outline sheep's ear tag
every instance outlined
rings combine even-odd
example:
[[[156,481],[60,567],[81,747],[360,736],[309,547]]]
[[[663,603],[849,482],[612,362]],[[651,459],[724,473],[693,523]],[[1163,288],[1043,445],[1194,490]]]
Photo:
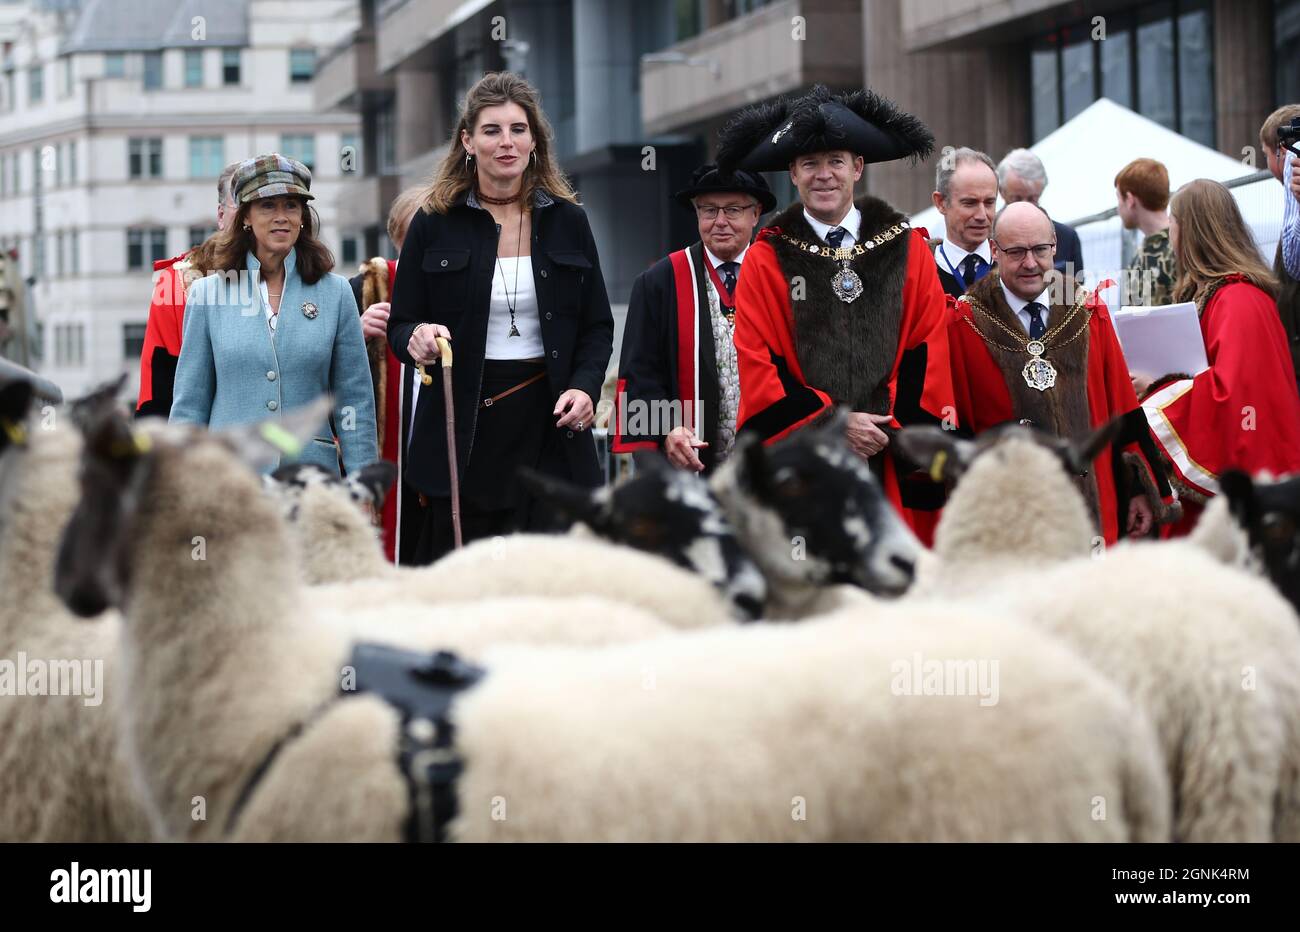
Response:
[[[293,434],[275,422],[264,422],[259,427],[259,433],[262,438],[285,456],[295,458],[301,454],[304,445]]]
[[[25,445],[27,440],[27,433],[25,428],[22,424],[5,417],[0,417],[0,429],[12,444],[19,446]]]
[[[944,468],[948,459],[948,451],[940,449],[934,455],[930,467],[929,474],[932,481],[936,483],[942,483],[944,480]]]

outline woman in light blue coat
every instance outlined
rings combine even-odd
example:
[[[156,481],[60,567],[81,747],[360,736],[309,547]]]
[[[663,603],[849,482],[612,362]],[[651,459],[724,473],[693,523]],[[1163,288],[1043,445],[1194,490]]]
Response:
[[[338,474],[340,455],[345,472],[353,475],[377,458],[374,399],[369,364],[354,296],[346,279],[331,272],[334,258],[316,237],[317,217],[307,208],[311,174],[300,162],[275,154],[242,161],[231,182],[239,206],[235,218],[215,249],[214,267],[220,270],[195,283],[188,292],[170,421],[202,424],[213,429],[275,417],[329,393],[334,399],[332,416],[295,460],[314,463]]]

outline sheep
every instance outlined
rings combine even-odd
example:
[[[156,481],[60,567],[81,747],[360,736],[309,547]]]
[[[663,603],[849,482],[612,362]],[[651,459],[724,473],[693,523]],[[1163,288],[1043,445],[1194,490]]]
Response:
[[[380,546],[378,532],[363,510],[367,506],[376,513],[381,509],[388,489],[396,478],[396,465],[378,462],[365,467],[357,477],[341,478],[314,464],[294,463],[285,465],[263,478],[266,491],[280,501],[285,519],[292,529],[291,539],[298,551],[298,565],[303,580],[308,586],[365,579],[400,579],[399,569],[386,560]]]
[[[800,620],[853,604],[870,604],[875,596],[891,597],[906,589],[922,547],[891,507],[867,466],[846,448],[842,416],[821,428],[806,430],[767,451],[755,435],[742,432],[732,454],[707,485],[693,474],[668,468],[662,456],[641,457],[636,479],[613,490],[593,492],[564,483],[525,474],[524,479],[541,499],[598,536],[644,549],[653,549],[679,564],[707,572],[716,585],[733,589],[754,573],[762,582],[743,583],[749,591],[767,591],[762,615],[769,620]],[[724,529],[747,559],[703,559],[699,553],[712,528]],[[832,562],[819,559],[817,553],[833,549],[843,555]],[[697,503],[694,508],[670,508],[666,503],[685,500]],[[754,488],[773,493],[760,502]]]
[[[69,423],[69,408],[56,409],[29,420],[30,387],[24,381],[0,385],[0,578],[0,664],[0,684],[8,677],[0,704],[0,841],[148,841],[152,836],[141,797],[117,738],[121,677],[117,653],[120,619],[112,612],[90,627],[72,617],[53,594],[53,570],[59,533],[77,500],[76,468],[81,447],[79,433]],[[29,695],[18,699],[19,680],[25,690],[32,665],[46,674],[45,689],[52,688],[54,674],[67,675],[82,695]],[[111,403],[112,387],[86,400],[87,404]]]
[[[694,480],[681,485],[648,466],[638,477],[612,490],[569,492],[567,484],[536,478],[529,480],[546,484],[542,492],[557,504],[580,505],[583,516],[598,527],[620,526],[661,538],[678,529],[690,529],[690,540],[671,539],[661,549],[682,555],[675,565],[649,551],[656,540],[629,538],[615,546],[577,528],[568,535],[518,534],[473,543],[444,557],[432,567],[398,568],[384,560],[372,527],[354,502],[366,497],[320,471],[286,466],[269,484],[289,523],[303,580],[316,585],[312,597],[327,605],[363,608],[396,598],[440,603],[512,595],[567,597],[586,593],[645,609],[679,630],[728,622],[731,617],[747,620],[759,612],[764,595],[762,577],[742,552],[704,487]],[[382,474],[369,486],[382,488]]]
[[[983,451],[941,430],[900,434],[899,443],[918,460],[943,451],[942,473],[959,481],[936,532],[934,558],[923,567],[913,597],[968,598],[1020,617],[1062,639],[1120,686],[1155,725],[1173,787],[1176,810],[1174,838],[1185,841],[1300,840],[1300,654],[1300,630],[1290,606],[1265,581],[1224,565],[1195,540],[1125,543],[1094,553],[1081,497],[1061,466],[1060,457],[1031,434],[1012,430]]]
[[[854,609],[800,626],[725,626],[582,652],[569,647],[493,647],[480,654],[488,675],[456,700],[452,712],[464,772],[458,784],[461,814],[450,826],[456,840],[1158,840],[1168,835],[1168,793],[1150,734],[1117,689],[1052,641],[994,617],[958,620],[946,606],[930,611],[893,609],[868,623]],[[79,609],[113,598],[125,607],[123,650],[131,668],[125,723],[169,838],[204,839],[397,841],[411,805],[396,760],[401,716],[378,695],[339,696],[355,634],[303,611],[277,511],[220,438],[175,426],[145,430],[147,453],[128,435],[91,431],[85,452],[87,487],[68,530],[57,581],[59,593],[82,592]],[[924,659],[983,666],[987,676],[944,695],[910,695]],[[194,534],[205,536],[207,560],[191,559]],[[149,576],[132,570],[148,559]]]
[[[274,742],[280,698],[296,709],[319,688],[318,667],[337,689],[353,643],[362,639],[427,650],[447,646],[475,653],[494,643],[565,643],[588,646],[666,636],[672,629],[635,607],[593,597],[564,599],[507,598],[438,607],[389,600],[361,613],[339,605],[328,611],[304,599],[275,502],[258,493],[257,475],[233,460],[225,441],[190,428],[145,422],[134,428],[113,414],[91,424],[82,458],[85,491],[62,539],[56,570],[56,591],[77,614],[93,617],[111,605],[125,607],[121,660],[128,689],[122,701],[126,747],[144,780],[151,818],[161,839],[211,840],[220,836],[222,816],[233,805],[231,775]],[[214,746],[177,758],[160,744],[162,735],[201,726],[214,728]],[[230,703],[206,704],[213,681],[250,683],[270,669],[277,679]],[[210,651],[203,638],[231,638],[237,646]],[[195,797],[202,797],[206,818],[191,818]],[[184,683],[194,686],[192,694],[163,696]]]
[[[1238,559],[1258,568],[1265,573],[1296,610],[1300,613],[1300,475],[1275,480],[1267,476],[1252,477],[1238,470],[1230,470],[1219,479],[1221,487],[1237,525],[1235,534],[1222,533],[1222,538],[1235,540],[1239,551],[1246,551]],[[1208,508],[1198,525],[1197,531],[1210,515]],[[1198,535],[1198,540],[1204,541],[1205,535]],[[1215,533],[1212,526],[1207,533]]]

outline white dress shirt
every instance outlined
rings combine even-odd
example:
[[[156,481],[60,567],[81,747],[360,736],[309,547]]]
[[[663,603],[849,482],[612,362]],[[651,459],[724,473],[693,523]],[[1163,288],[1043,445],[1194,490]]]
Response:
[[[1009,290],[1004,282],[999,282],[1007,303],[1020,321],[1026,333],[1030,331],[1031,316],[1025,308],[1030,302],[1023,299],[1014,294]],[[1044,308],[1041,314],[1045,327],[1050,325],[1049,319],[1050,313],[1050,302],[1049,289],[1046,289],[1034,300]]]
[[[846,230],[846,234],[842,239],[840,248],[850,247],[856,244],[861,220],[861,213],[856,206],[851,205],[849,210],[838,224],[828,224],[821,221],[811,215],[805,207],[804,212],[804,217],[820,239],[826,242],[826,234],[838,226]]]
[[[991,247],[988,240],[983,241],[974,251],[970,251],[952,241],[945,236],[939,248],[937,257],[939,266],[961,282],[961,266],[970,255],[978,255],[986,264],[992,265]]]
[[[714,254],[705,245],[704,250],[705,254],[712,268],[717,270],[724,261]],[[748,251],[749,246],[746,246],[738,256],[731,260],[742,266],[744,259]],[[719,275],[721,278],[721,271]]]

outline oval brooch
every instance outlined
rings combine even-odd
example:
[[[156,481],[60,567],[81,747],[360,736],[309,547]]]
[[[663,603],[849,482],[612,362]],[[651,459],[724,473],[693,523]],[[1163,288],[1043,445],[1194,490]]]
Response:
[[[308,319],[315,319],[318,315],[318,308],[314,303],[308,302],[304,302],[301,308],[303,315]]]

